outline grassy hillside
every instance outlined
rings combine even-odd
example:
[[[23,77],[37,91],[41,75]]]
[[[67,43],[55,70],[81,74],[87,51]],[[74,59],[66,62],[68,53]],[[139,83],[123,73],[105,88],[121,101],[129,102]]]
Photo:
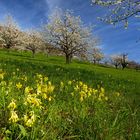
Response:
[[[4,113],[0,113],[0,121],[5,120],[0,125],[2,127],[0,138],[3,137],[11,139],[59,139],[112,139],[139,139],[140,137],[138,133],[140,130],[138,123],[140,123],[139,117],[140,99],[140,72],[127,69],[123,70],[94,65],[86,62],[79,62],[73,59],[73,63],[66,65],[63,57],[50,56],[48,57],[38,53],[34,59],[29,52],[8,52],[0,49],[0,70],[6,74],[3,81],[7,81],[5,86],[1,85],[1,91],[3,96],[1,97],[2,103],[0,108]],[[26,108],[22,106],[24,90],[27,87],[32,87],[34,93],[38,89],[39,81],[37,74],[41,74],[43,78],[48,77],[51,82],[51,86],[55,84],[54,95],[49,95],[47,103],[42,97],[37,97],[42,101],[42,105],[47,106],[47,116],[45,113],[40,116],[42,121],[36,123],[34,127],[29,128],[23,124],[21,120],[17,121],[20,123],[12,124],[8,122],[7,123],[9,114],[6,108],[13,98],[19,102],[17,109],[20,115],[29,110],[33,109],[35,113],[39,115],[42,112],[34,107],[36,106]],[[92,98],[88,98],[89,95],[81,95],[81,91],[75,91],[76,86],[80,86],[79,84],[89,90],[96,89],[99,96],[97,102],[94,95],[91,95]],[[24,75],[28,78],[27,82],[20,81]],[[107,102],[100,103],[100,96],[102,96]],[[78,99],[79,95],[73,95],[75,92],[80,94],[80,102]],[[5,96],[7,89],[9,93],[10,94]],[[119,96],[119,93],[121,97],[114,97],[115,94]],[[10,81],[12,81],[12,85],[10,85]],[[48,103],[51,99],[55,99]],[[36,79],[38,83],[36,85]],[[49,81],[47,86],[49,87]],[[19,84],[19,90],[17,84]],[[12,92],[9,92],[10,88]],[[85,98],[84,102],[82,98]],[[79,82],[82,81],[82,84]],[[22,84],[20,89],[21,82]],[[4,103],[5,109],[3,106]]]
[[[17,68],[19,68],[23,73],[25,72],[29,74],[30,75],[31,74],[40,73],[50,77],[54,82],[61,81],[59,80],[66,81],[75,79],[80,80],[92,86],[102,85],[106,90],[108,92],[117,91],[121,93],[126,95],[132,99],[139,100],[140,102],[140,72],[138,71],[127,69],[124,70],[99,66],[88,63],[81,62],[75,61],[72,63],[68,65],[65,64],[65,59],[62,57],[49,56],[49,57],[41,55],[42,54],[37,54],[35,58],[32,58],[32,56],[29,52],[27,53],[21,52],[23,53],[16,52],[12,52],[0,51],[0,57],[1,65],[0,67],[8,70],[9,71],[13,71]]]

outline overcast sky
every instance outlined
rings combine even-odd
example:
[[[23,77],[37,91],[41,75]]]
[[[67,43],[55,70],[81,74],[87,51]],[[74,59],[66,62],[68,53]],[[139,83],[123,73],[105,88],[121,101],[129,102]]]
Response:
[[[140,28],[140,19],[130,19],[129,27],[127,30],[123,28],[123,24],[120,24],[115,27],[112,25],[108,25],[97,20],[97,17],[102,16],[103,16],[106,11],[106,10],[100,7],[95,6],[91,6],[91,0],[0,0],[0,20],[1,22],[6,14],[11,14],[19,24],[23,30],[24,29],[38,27],[43,23],[47,22],[48,15],[51,14],[56,7],[64,9],[68,9],[73,10],[75,16],[81,16],[81,18],[86,25],[93,25],[94,27],[93,33],[99,37],[101,41],[100,47],[101,47],[106,55],[114,54],[127,53],[128,53],[130,59],[140,62],[140,43],[136,43],[136,42],[140,37],[140,30],[137,29]]]

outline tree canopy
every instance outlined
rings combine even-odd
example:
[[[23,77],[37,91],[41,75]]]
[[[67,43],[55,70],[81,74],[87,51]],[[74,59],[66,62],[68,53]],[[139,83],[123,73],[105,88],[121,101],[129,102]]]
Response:
[[[105,15],[105,17],[101,18],[100,19],[100,20],[111,24],[115,24],[119,22],[124,22],[124,25],[126,29],[128,26],[128,19],[133,17],[136,18],[140,18],[140,1],[138,0],[92,0],[92,3],[96,5],[101,5],[99,6],[107,7],[109,10],[109,14]]]
[[[56,47],[60,48],[63,52],[65,55],[66,59],[66,63],[70,63],[71,60],[74,55],[79,56],[79,54],[86,54],[87,48],[89,47],[89,43],[92,37],[92,40],[96,40],[96,38],[92,36],[92,33],[91,28],[84,25],[79,16],[75,17],[71,11],[67,10],[64,12],[60,9],[56,9],[56,10],[49,18],[49,22],[44,27],[44,34],[43,32],[44,37],[47,41],[48,42]]]

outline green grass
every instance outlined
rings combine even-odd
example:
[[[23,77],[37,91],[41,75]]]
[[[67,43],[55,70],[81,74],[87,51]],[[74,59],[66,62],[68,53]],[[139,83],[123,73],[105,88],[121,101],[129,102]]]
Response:
[[[74,79],[80,80],[90,85],[96,86],[98,84],[103,86],[107,92],[117,91],[130,97],[131,101],[132,99],[139,101],[136,103],[140,103],[140,72],[138,71],[127,69],[123,70],[119,69],[105,67],[92,65],[94,64],[75,61],[69,65],[65,65],[65,60],[63,57],[53,56],[48,57],[44,55],[39,54],[34,58],[32,58],[30,52],[26,53],[22,52],[23,53],[16,52],[12,52],[0,51],[0,55],[1,67],[4,67],[11,71],[15,70],[17,67],[21,69],[23,73],[24,72],[34,74],[39,72],[40,73],[48,76],[55,82],[62,80],[63,81],[67,80],[66,81]],[[6,66],[3,66],[3,64],[6,64]]]
[[[34,130],[24,128],[31,133],[26,136],[18,138],[21,139],[46,139],[61,139],[104,139],[109,140],[116,139],[136,139],[140,138],[140,136],[137,134],[140,129],[137,125],[140,121],[140,114],[137,112],[140,112],[140,72],[135,70],[127,69],[124,70],[107,67],[100,66],[88,63],[89,62],[79,62],[78,60],[74,60],[70,65],[65,64],[65,60],[63,57],[53,56],[48,57],[42,54],[38,54],[33,58],[31,52],[20,52],[12,51],[8,52],[4,50],[0,50],[0,69],[4,70],[7,74],[5,81],[14,80],[13,75],[10,73],[16,72],[18,67],[21,71],[16,73],[18,77],[25,75],[29,78],[28,85],[35,87],[35,80],[34,78],[37,72],[38,73],[48,77],[51,82],[57,87],[55,92],[59,92],[59,87],[61,80],[66,84],[70,80],[82,81],[90,87],[97,89],[99,86],[104,87],[105,91],[107,95],[112,96],[114,92],[119,92],[122,96],[121,100],[114,99],[114,103],[111,101],[107,103],[109,104],[103,105],[97,102],[97,104],[90,100],[83,103],[79,103],[77,99],[72,99],[69,95],[72,89],[65,89],[61,95],[56,95],[57,98],[55,102],[48,104],[48,113],[46,121],[50,125],[42,128],[45,132],[44,136],[41,137],[41,135],[39,131],[40,127],[34,127]],[[12,133],[14,132],[19,132],[19,129],[10,125],[5,122],[5,129],[12,131],[11,129],[14,129]],[[16,139],[17,135],[10,134],[6,134],[2,131],[0,131],[2,133],[11,139]],[[94,108],[98,110],[96,115],[94,118]],[[15,99],[22,100],[18,97],[14,93]],[[90,111],[89,116],[86,111],[87,107]],[[7,102],[10,102],[10,97],[8,97]],[[103,120],[106,120],[106,122],[102,123]],[[1,114],[1,120],[3,115]],[[132,114],[136,114],[133,117]],[[42,124],[46,122],[39,123]],[[21,96],[21,93],[18,94]]]

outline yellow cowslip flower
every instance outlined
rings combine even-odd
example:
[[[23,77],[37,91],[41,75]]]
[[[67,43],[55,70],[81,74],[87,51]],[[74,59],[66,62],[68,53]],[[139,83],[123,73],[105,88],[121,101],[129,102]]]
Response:
[[[72,83],[72,81],[68,81],[68,85],[71,85]]]
[[[81,94],[80,101],[82,102],[84,98],[83,97]]]
[[[92,94],[92,88],[88,88],[88,92],[91,92]]]
[[[22,87],[22,84],[20,82],[16,84],[16,88],[19,89],[23,88]]]
[[[23,118],[24,122],[27,122],[28,118],[29,118],[27,114],[26,115],[25,114]]]
[[[42,79],[43,76],[41,74],[37,74],[37,77],[40,79]]]
[[[11,113],[11,117],[9,119],[10,122],[15,123],[19,120],[18,116],[15,110],[14,112],[13,110],[9,113]]]
[[[41,85],[39,84],[37,84],[37,93],[38,95],[41,94],[42,90]]]
[[[71,95],[74,96],[74,92],[71,92]]]
[[[11,102],[8,106],[8,108],[14,110],[16,108],[16,104],[14,99],[13,98]]]
[[[3,81],[5,73],[3,72],[1,73],[0,74],[0,79],[2,79]]]
[[[44,81],[47,82],[48,81],[48,77],[44,77]]]
[[[79,90],[79,86],[77,84],[74,88],[75,91],[78,91]]]
[[[4,81],[3,80],[0,84],[0,85],[5,86],[8,84]]]
[[[43,85],[39,87],[41,88],[39,90],[41,91],[40,94],[41,92],[46,93],[48,88],[47,85]]]
[[[36,118],[34,113],[35,112],[31,111],[29,117],[28,115],[24,115],[24,121],[26,126],[31,127],[32,127],[34,123]]]
[[[20,79],[26,82],[27,81],[27,77],[25,76],[24,76]]]
[[[32,104],[33,105],[41,108],[41,104],[42,104],[40,99],[36,98],[36,96],[34,95],[30,95],[30,93],[27,97],[26,102],[25,100],[25,105],[30,104]]]
[[[82,87],[85,92],[88,92],[88,86],[84,84],[83,83],[83,87]]]
[[[17,73],[13,72],[13,76],[14,75]]]
[[[27,93],[25,94],[30,93],[30,87],[25,87],[24,93]]]
[[[25,87],[24,93],[26,94],[33,93],[33,88],[27,87]]]
[[[121,95],[119,94],[121,93],[117,92],[114,94],[119,97]]]
[[[88,91],[87,94],[89,98],[91,95],[91,91]]]
[[[105,93],[105,89],[101,87],[101,93]]]
[[[41,103],[40,99],[34,98],[32,98],[32,104],[33,104],[38,107],[42,104]]]
[[[101,92],[99,95],[99,97],[104,97],[105,96],[104,93]]]
[[[105,100],[108,101],[108,97],[105,97]]]
[[[53,92],[55,87],[53,85],[49,85],[47,89],[48,93],[52,93]]]
[[[61,80],[60,84],[60,88],[64,88],[64,84]]]
[[[46,93],[43,93],[42,96],[44,99],[47,99],[48,97]]]
[[[80,81],[79,84],[79,86],[82,86],[83,84],[84,83]]]
[[[101,97],[99,97],[98,100],[101,101],[102,101]]]
[[[86,95],[85,91],[80,91],[79,94],[84,96],[85,95]]]
[[[98,92],[98,90],[96,89],[94,89],[92,90],[93,94],[99,93]]]
[[[51,95],[48,99],[50,102],[52,99]]]
[[[27,77],[25,75],[24,79],[25,83],[27,81]]]

